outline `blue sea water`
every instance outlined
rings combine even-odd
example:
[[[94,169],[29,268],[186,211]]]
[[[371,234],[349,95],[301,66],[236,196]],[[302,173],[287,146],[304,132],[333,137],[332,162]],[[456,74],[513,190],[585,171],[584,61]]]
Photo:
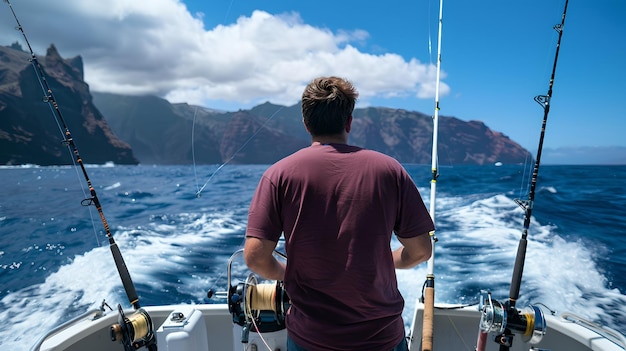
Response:
[[[87,172],[96,190],[112,233],[123,254],[143,306],[156,304],[222,302],[206,298],[207,289],[224,291],[226,287],[226,263],[232,253],[243,245],[248,204],[265,165],[227,165],[218,170],[218,166],[89,166]],[[38,337],[67,318],[102,304],[129,306],[114,264],[100,218],[94,207],[81,206],[81,200],[86,198],[82,173],[74,167],[31,167],[0,167],[0,317],[4,322],[0,327],[0,349],[13,351],[28,350]],[[519,305],[542,303],[559,312],[570,311],[626,334],[626,166],[542,166],[539,173]],[[515,165],[442,167],[437,185],[436,216],[438,242],[435,247],[436,303],[475,303],[481,290],[490,290],[495,298],[504,301],[508,296],[516,250],[523,228],[523,212],[513,199],[528,199],[528,167]],[[400,288],[406,300],[405,319],[407,325],[426,274],[425,264],[414,269],[398,271]],[[425,165],[406,165],[428,205],[430,186],[430,167]],[[200,197],[195,194],[210,177]]]

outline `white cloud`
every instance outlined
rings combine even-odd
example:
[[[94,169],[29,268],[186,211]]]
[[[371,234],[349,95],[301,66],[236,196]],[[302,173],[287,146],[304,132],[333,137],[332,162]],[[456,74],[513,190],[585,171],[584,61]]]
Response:
[[[82,55],[85,66],[85,78],[93,91],[133,94],[155,94],[166,98],[173,102],[187,102],[212,106],[219,101],[249,105],[267,101],[289,105],[297,102],[306,83],[315,76],[332,74],[349,78],[359,89],[363,105],[371,98],[413,97],[433,98],[435,86],[435,66],[390,53],[377,55],[359,51],[355,48],[368,40],[368,33],[360,29],[334,33],[327,29],[305,24],[297,13],[273,15],[262,11],[254,11],[250,17],[239,17],[236,23],[205,29],[201,15],[193,16],[179,0],[151,0],[149,5],[133,0],[57,0],[53,2],[21,3],[13,5],[36,52],[40,55],[53,42],[63,57]],[[14,25],[5,10],[0,15],[2,34]],[[16,40],[17,35],[0,34],[5,46]],[[442,83],[441,94],[447,94],[450,88]]]

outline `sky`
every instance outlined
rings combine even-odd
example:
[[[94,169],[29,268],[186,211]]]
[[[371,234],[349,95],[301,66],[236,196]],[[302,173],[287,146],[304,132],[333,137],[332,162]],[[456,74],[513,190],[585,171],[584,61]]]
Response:
[[[304,86],[313,78],[323,75],[336,75],[350,79],[361,93],[357,107],[388,107],[433,114],[435,103],[439,0],[367,2],[352,0],[335,1],[181,0],[57,0],[53,1],[11,0],[12,5],[36,54],[42,54],[53,43],[64,58],[82,56],[85,67],[85,79],[92,91],[128,94],[154,94],[169,100],[231,111],[250,108],[266,101],[282,105],[293,105],[299,101]],[[559,34],[552,27],[561,22],[565,0],[483,1],[444,0],[441,44],[440,115],[482,121],[491,129],[501,132],[536,155],[544,111],[533,99],[537,95],[547,95]],[[549,157],[618,159],[626,165],[626,89],[624,85],[626,78],[626,0],[571,0],[568,6],[543,147]],[[0,46],[17,41],[27,47],[5,2],[0,8]]]

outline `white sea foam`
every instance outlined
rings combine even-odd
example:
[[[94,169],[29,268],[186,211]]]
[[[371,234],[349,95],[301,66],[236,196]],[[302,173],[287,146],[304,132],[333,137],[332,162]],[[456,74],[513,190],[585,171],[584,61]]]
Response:
[[[558,192],[556,188],[552,186],[547,186],[545,187],[541,187],[540,190],[546,191],[550,193],[555,194]]]
[[[445,198],[442,202],[447,204],[439,208],[436,218],[441,225],[436,234],[439,240],[435,247],[436,303],[465,303],[477,302],[479,290],[489,290],[497,300],[504,301],[508,298],[515,258],[523,227],[523,210],[510,199],[502,195],[497,195],[467,203],[464,198]],[[618,323],[626,316],[622,309],[614,310],[614,315],[606,318],[607,305],[625,306],[626,298],[616,289],[608,289],[606,279],[594,261],[594,247],[582,241],[568,241],[556,234],[554,226],[538,223],[532,218],[528,233],[528,244],[519,301],[520,305],[541,303],[558,312],[570,312],[596,321],[603,320],[605,324]],[[422,265],[415,270],[397,270],[400,288],[407,302],[404,315],[405,322],[410,325],[416,300],[421,294],[421,288],[426,276],[426,266]]]
[[[121,184],[120,182],[117,182],[113,184],[104,188],[105,191],[106,189],[106,191],[118,188],[122,185]]]
[[[55,272],[50,274],[43,283],[7,294],[0,302],[0,319],[13,321],[0,332],[0,349],[14,351],[27,350],[34,344],[33,335],[39,336],[66,320],[69,315],[77,315],[91,308],[98,308],[104,299],[113,309],[118,303],[125,307],[130,307],[108,247],[98,247],[81,255],[77,255]],[[191,270],[187,256],[197,247],[211,247],[216,239],[242,231],[243,225],[232,220],[230,214],[182,214],[181,226],[167,225],[157,225],[140,233],[136,230],[122,230],[114,234],[134,282],[149,286],[152,291],[167,293],[169,289],[174,289],[177,293],[190,294],[200,301],[206,294],[206,288],[214,284],[214,273],[209,276],[202,276],[198,274],[180,274]],[[165,272],[171,272],[180,276],[177,280],[166,285],[153,277],[160,276]],[[225,271],[225,263],[223,267],[216,267],[216,271]]]
[[[507,298],[518,243],[522,232],[523,210],[505,195],[482,196],[469,195],[450,197],[439,196],[437,204],[438,242],[435,247],[436,303],[475,303],[480,289],[490,290],[496,299],[503,300]],[[236,218],[241,218],[241,214],[221,213],[201,208],[198,213],[167,215],[155,219],[145,228],[120,228],[114,234],[134,282],[159,295],[190,296],[191,302],[203,301],[207,287],[223,291],[227,256],[223,252],[213,267],[194,268],[204,257],[217,254],[207,249],[235,246],[246,225]],[[99,247],[72,258],[43,282],[8,294],[0,301],[0,318],[13,321],[0,331],[0,348],[14,351],[27,350],[33,343],[32,335],[38,336],[64,321],[68,315],[77,315],[90,308],[98,307],[104,299],[114,308],[119,303],[128,308],[128,303],[108,248]],[[522,287],[520,291],[520,305],[540,302],[560,312],[569,311],[596,320],[613,306],[626,306],[626,297],[617,291],[606,288],[607,281],[593,259],[597,253],[591,243],[579,241],[569,241],[558,235],[552,225],[539,223],[533,219],[529,230],[527,255]],[[426,275],[426,264],[412,270],[397,270],[400,289],[406,301],[404,316],[406,324],[410,326],[414,307]],[[245,277],[248,273],[240,262],[233,269],[234,276]],[[623,307],[612,317],[614,326],[624,316]],[[172,276],[166,283],[161,278],[165,275]],[[394,238],[392,246],[398,245]]]

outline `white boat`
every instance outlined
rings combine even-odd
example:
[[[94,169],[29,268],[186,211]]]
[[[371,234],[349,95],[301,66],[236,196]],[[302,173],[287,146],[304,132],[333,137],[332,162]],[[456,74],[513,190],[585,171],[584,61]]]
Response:
[[[282,322],[287,301],[279,282],[259,282],[251,275],[243,281],[231,282],[229,271],[229,292],[223,292],[231,303],[211,304],[149,306],[135,310],[130,309],[123,311],[105,308],[90,311],[63,324],[44,336],[32,347],[31,351],[77,351],[81,350],[100,351],[148,349],[152,347],[161,351],[238,351],[251,350],[286,351],[286,330]],[[569,313],[554,314],[549,311],[538,311],[533,323],[515,337],[510,350],[517,351],[527,350],[576,351],[615,351],[626,350],[626,338],[617,331],[604,327]],[[433,322],[434,337],[433,350],[475,350],[478,339],[479,326],[485,322],[485,308],[478,305],[435,305]],[[415,311],[416,327],[408,337],[411,351],[421,350],[423,304],[418,304]],[[273,304],[266,301],[259,303],[272,310],[255,310],[254,301],[260,301],[255,296],[268,289],[279,293],[274,295]],[[500,344],[492,340],[498,336],[498,332],[489,332],[484,350],[499,350]],[[238,251],[231,259],[235,258],[242,251]]]
[[[151,306],[144,309],[154,323],[158,350],[202,351],[255,350],[286,351],[286,329],[264,333],[250,332],[248,343],[241,343],[242,327],[232,322],[232,317],[226,304],[200,304],[202,305]],[[618,351],[626,349],[626,338],[614,330],[604,328],[576,316],[564,313],[558,316],[546,315],[546,330],[541,342],[534,344],[516,340],[510,350],[519,351],[523,350],[582,351]],[[89,312],[70,321],[48,335],[30,350],[102,351],[127,350],[119,341],[111,341],[110,334],[111,327],[118,323],[118,312],[105,313],[98,310]],[[446,305],[435,307],[434,332],[434,350],[475,350],[480,313],[476,305],[467,307]],[[487,344],[486,350],[498,350],[499,344],[492,342]],[[421,350],[419,342],[412,343],[410,351]],[[175,322],[171,319],[182,313],[184,317],[181,321]],[[418,307],[418,314],[423,310]],[[128,316],[133,311],[127,311]],[[417,333],[422,331],[416,328]]]

